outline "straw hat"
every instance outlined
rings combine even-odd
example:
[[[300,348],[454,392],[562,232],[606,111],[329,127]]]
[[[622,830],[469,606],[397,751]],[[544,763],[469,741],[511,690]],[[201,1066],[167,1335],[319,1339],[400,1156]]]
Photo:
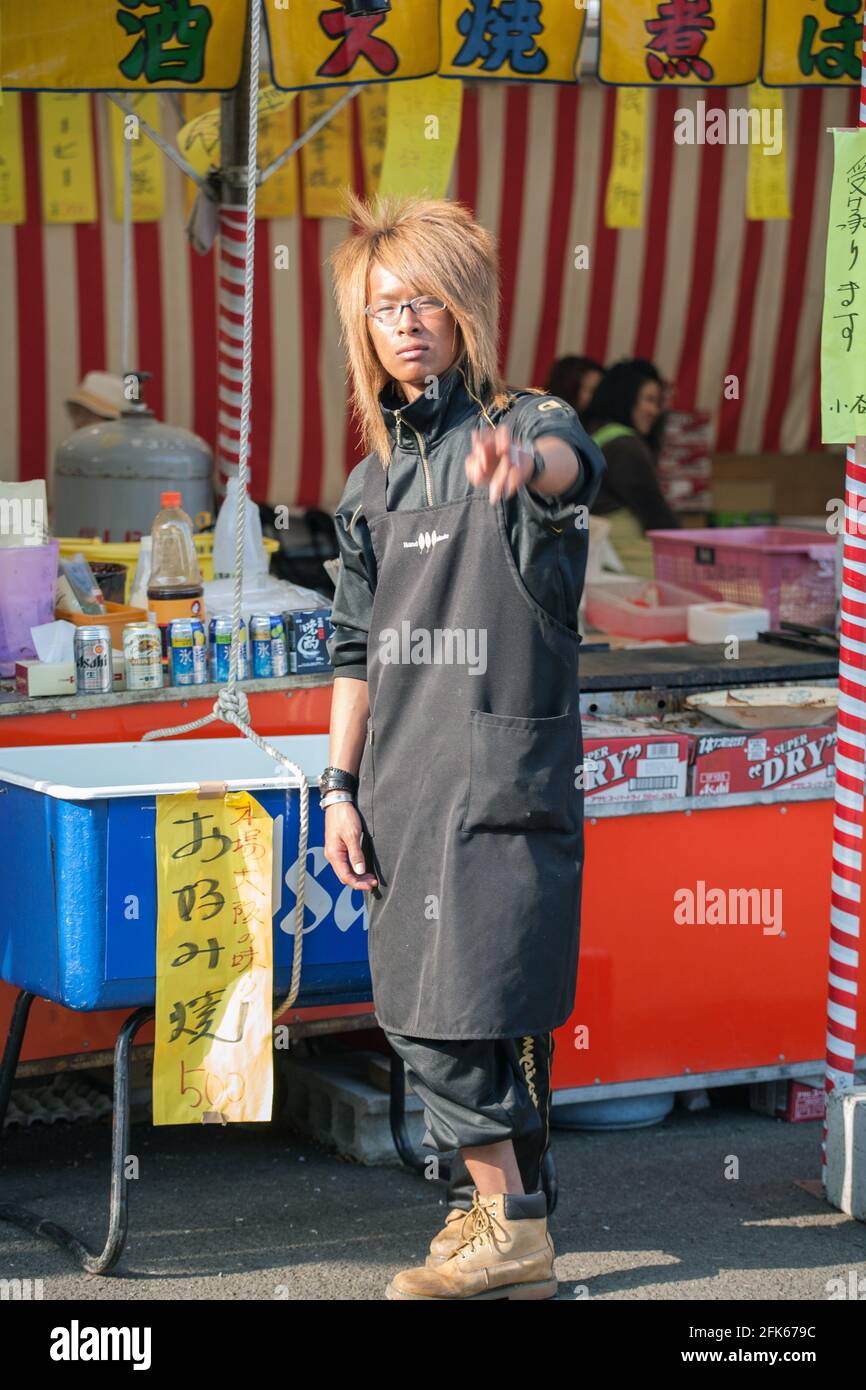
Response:
[[[66,404],[78,404],[107,420],[118,418],[127,404],[124,392],[123,377],[95,370],[87,373],[79,386],[67,399]]]

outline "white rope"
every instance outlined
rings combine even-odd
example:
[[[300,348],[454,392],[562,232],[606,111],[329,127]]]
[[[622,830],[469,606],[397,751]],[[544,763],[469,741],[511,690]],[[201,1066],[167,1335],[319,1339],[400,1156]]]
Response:
[[[131,179],[132,152],[130,140],[124,120],[123,141],[123,173],[122,278],[121,319],[121,367],[125,390],[127,377],[132,365],[130,357],[131,325],[132,202]]]
[[[246,738],[285,769],[296,780],[287,782],[300,790],[300,824],[292,973],[289,993],[274,1009],[275,1020],[291,1007],[299,993],[303,948],[303,928],[309,819],[309,787],[301,768],[251,729],[247,696],[237,686],[245,544],[245,511],[247,496],[249,433],[252,371],[252,344],[259,62],[260,46],[260,5],[257,0],[250,0],[250,68],[249,133],[246,192],[246,247],[244,286],[243,356],[235,567],[229,677],[226,686],[220,690],[211,713],[189,723],[144,734],[143,741],[172,737],[197,730],[215,721],[231,723]]]

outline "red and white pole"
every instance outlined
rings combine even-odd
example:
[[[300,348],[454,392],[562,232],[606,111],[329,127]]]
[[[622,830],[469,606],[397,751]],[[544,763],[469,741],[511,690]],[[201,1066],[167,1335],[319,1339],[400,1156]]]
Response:
[[[825,1094],[854,1085],[858,990],[862,964],[860,943],[862,908],[866,739],[866,534],[861,534],[860,521],[866,514],[866,436],[846,448],[845,517],[841,610],[838,729],[833,841],[827,1017]],[[864,13],[859,126],[866,127],[866,17]],[[822,1175],[826,1180],[826,1118],[822,1151]]]
[[[227,478],[237,475],[241,441],[241,404],[243,365],[244,291],[247,256],[253,254],[251,239],[247,237],[247,216],[245,207],[223,205],[219,212],[218,357],[218,419],[217,486],[220,493],[224,493]]]

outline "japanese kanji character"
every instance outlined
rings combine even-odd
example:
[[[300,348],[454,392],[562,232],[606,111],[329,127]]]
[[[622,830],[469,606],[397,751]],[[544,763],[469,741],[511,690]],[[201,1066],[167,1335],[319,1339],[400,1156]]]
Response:
[[[184,1033],[190,1034],[190,1043],[206,1037],[221,1042],[237,1043],[242,1040],[246,1017],[249,1007],[248,1003],[241,1004],[238,1022],[239,1031],[237,1038],[223,1038],[209,1030],[214,1014],[221,1003],[224,989],[212,990],[185,1002],[176,1001],[169,1018],[170,1022],[176,1025],[169,1038],[169,1042],[174,1042]],[[193,1014],[197,1025],[193,1028],[185,1027],[188,1010]]]
[[[218,879],[203,879],[173,891],[178,900],[178,910],[181,920],[190,922],[194,908],[198,906],[203,921],[207,921],[218,915],[225,905],[225,897],[218,889]],[[197,903],[197,889],[202,885],[208,889]],[[213,910],[207,911],[209,907]]]
[[[481,60],[480,65],[484,71],[497,71],[507,62],[513,72],[525,75],[538,75],[548,67],[548,56],[534,41],[544,32],[540,0],[500,0],[499,5],[492,0],[470,0],[471,8],[464,11],[457,20],[457,29],[466,38],[454,59],[454,64],[468,66]]]
[[[659,81],[666,77],[687,77],[691,73],[704,81],[712,81],[715,71],[709,62],[699,56],[706,42],[708,31],[715,29],[715,21],[711,16],[712,0],[664,0],[658,6],[656,18],[645,21],[645,27],[652,37],[646,46],[650,51],[645,62],[652,80]],[[669,55],[666,61],[659,57],[660,52]]]
[[[136,80],[143,75],[147,82],[173,80],[193,84],[201,82],[203,77],[206,40],[212,24],[210,9],[204,4],[190,4],[190,0],[117,0],[122,7],[115,19],[128,34],[139,36],[129,53],[119,64],[120,71],[130,80]],[[133,16],[129,11],[141,9],[142,5],[159,13]]]

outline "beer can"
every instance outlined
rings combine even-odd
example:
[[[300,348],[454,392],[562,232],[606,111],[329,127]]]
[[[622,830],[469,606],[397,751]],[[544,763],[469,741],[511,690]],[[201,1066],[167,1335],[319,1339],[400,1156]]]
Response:
[[[252,673],[254,677],[280,677],[288,674],[288,650],[284,618],[281,613],[251,614],[249,630],[252,653]]]
[[[168,624],[168,647],[171,684],[177,686],[204,684],[207,680],[207,660],[204,624],[198,619],[175,619]]]
[[[233,616],[225,614],[219,614],[211,618],[209,625],[209,659],[210,679],[215,682],[225,682],[229,676]],[[242,617],[239,632],[240,639],[237,666],[237,679],[242,680],[249,679],[249,655],[247,625]]]
[[[126,689],[131,690],[162,688],[163,680],[161,654],[162,638],[159,626],[152,623],[131,623],[123,628],[123,647]]]
[[[76,626],[73,641],[74,660],[77,692],[85,694],[110,693],[113,687],[113,671],[111,633],[109,627],[102,625]]]

